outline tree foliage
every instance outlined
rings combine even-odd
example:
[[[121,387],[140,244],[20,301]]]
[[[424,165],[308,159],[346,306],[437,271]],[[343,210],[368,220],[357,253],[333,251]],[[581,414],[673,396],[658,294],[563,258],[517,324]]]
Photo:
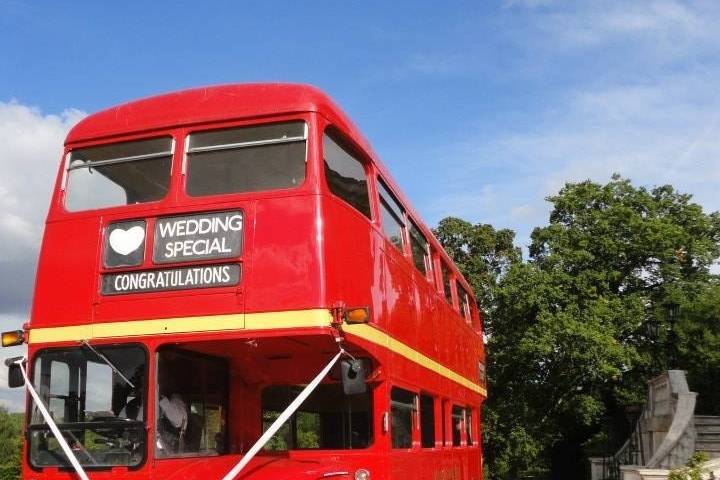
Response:
[[[20,465],[22,445],[22,414],[10,414],[5,407],[0,406],[0,480],[15,480],[19,478],[20,474]]]
[[[709,269],[714,259],[720,257],[720,215],[707,214],[687,196],[666,185],[652,189],[633,186],[630,181],[615,175],[606,185],[593,182],[569,183],[548,201],[553,205],[548,225],[533,230],[528,261],[521,261],[519,252],[512,246],[513,232],[451,218],[441,221],[438,236],[468,278],[487,312],[489,396],[485,409],[486,454],[491,478],[575,478],[580,476],[585,453],[580,447],[598,439],[619,438],[626,427],[622,407],[644,400],[646,381],[675,360],[698,365],[717,344],[717,321],[711,329],[711,312],[717,312],[717,290],[708,290],[714,281]],[[670,359],[666,345],[671,339],[677,346],[677,358]],[[660,337],[648,337],[648,324],[657,324]],[[670,319],[669,307],[675,310],[683,313]],[[689,339],[703,338],[702,346]]]
[[[480,306],[485,308],[485,328],[488,333],[492,327],[492,323],[487,321],[487,316],[493,312],[488,307],[494,306],[497,280],[507,272],[513,264],[521,261],[521,250],[514,245],[514,232],[508,229],[496,230],[489,224],[480,224],[474,225],[464,220],[453,217],[448,217],[440,221],[434,233],[445,249],[473,287]]]

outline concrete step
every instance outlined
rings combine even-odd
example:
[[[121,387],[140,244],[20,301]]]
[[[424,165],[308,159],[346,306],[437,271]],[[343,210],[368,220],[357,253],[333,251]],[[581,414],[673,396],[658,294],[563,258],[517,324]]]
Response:
[[[720,443],[716,442],[708,442],[696,441],[695,445],[695,449],[698,451],[712,452],[716,452],[720,455]]]
[[[720,416],[711,416],[695,415],[694,418],[696,427],[699,425],[707,425],[720,426]]]
[[[712,443],[716,443],[720,444],[720,432],[714,433],[703,432],[697,431],[696,441],[701,442]]]
[[[720,434],[720,425],[697,425],[696,423],[695,428],[697,433],[700,434],[710,434],[708,435],[716,434]]]
[[[709,460],[720,458],[720,451],[714,450],[716,451],[712,451],[700,450],[699,449],[695,451],[697,451],[704,452]]]

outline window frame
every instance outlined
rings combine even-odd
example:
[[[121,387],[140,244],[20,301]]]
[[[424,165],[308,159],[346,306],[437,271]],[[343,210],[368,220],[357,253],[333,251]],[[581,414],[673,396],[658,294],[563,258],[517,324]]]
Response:
[[[230,450],[228,441],[230,429],[229,426],[231,419],[229,414],[231,382],[231,366],[229,361],[224,357],[199,352],[185,348],[180,344],[164,344],[157,347],[154,352],[154,372],[155,376],[154,395],[154,417],[152,427],[152,434],[153,443],[152,448],[154,461],[209,458],[222,457],[232,454]],[[224,365],[226,376],[226,386],[224,398],[225,407],[225,426],[224,439],[225,451],[211,454],[175,455],[157,456],[157,448],[158,422],[160,418],[160,391],[159,370],[160,354],[165,350],[172,350],[188,356],[207,359],[212,362],[221,363]],[[188,410],[190,407],[190,403],[188,403]]]
[[[199,203],[205,203],[210,199],[229,197],[255,195],[262,195],[267,193],[286,192],[293,192],[304,188],[312,174],[310,164],[311,120],[303,116],[287,116],[283,115],[262,121],[252,120],[240,123],[234,122],[230,123],[220,122],[198,128],[189,128],[181,129],[178,134],[182,141],[182,153],[180,169],[180,190],[184,198]],[[244,191],[224,192],[200,195],[193,195],[188,192],[190,154],[197,153],[213,152],[236,149],[240,149],[255,146],[285,144],[300,142],[305,141],[305,150],[304,159],[305,169],[303,181],[296,186]],[[253,142],[241,142],[210,147],[190,148],[191,136],[195,134],[203,134],[228,130],[238,130],[246,128],[262,127],[289,123],[304,123],[303,137],[293,137],[285,141],[276,141],[276,140]]]
[[[475,428],[475,423],[472,419],[476,416],[473,413],[475,409],[467,405],[464,410],[464,420],[465,442],[466,447],[473,447],[477,445],[474,428]]]
[[[418,414],[419,408],[419,396],[418,392],[398,385],[391,385],[389,393],[389,404],[390,426],[389,430],[390,438],[390,445],[391,449],[396,451],[409,450],[416,448],[416,432],[419,428],[418,422],[419,422]],[[393,393],[396,391],[411,395],[413,399],[411,408],[409,408],[410,412],[410,431],[408,432],[410,436],[410,445],[406,447],[404,446],[395,446],[394,439],[394,431],[395,425],[393,421],[393,409],[399,407],[404,407],[407,405],[393,399]]]
[[[452,448],[452,431],[450,415],[452,402],[447,398],[440,398],[441,420],[441,448]]]
[[[453,290],[453,285],[455,282],[455,277],[453,272],[447,262],[443,258],[439,258],[440,266],[439,271],[442,295],[448,305],[456,311],[455,300],[455,294]]]
[[[369,405],[368,414],[369,415],[368,432],[369,437],[367,445],[363,447],[359,447],[337,448],[305,448],[289,447],[285,450],[266,450],[264,447],[261,451],[265,453],[292,452],[336,452],[366,451],[374,445],[376,440],[376,435],[374,421],[374,412],[375,396],[374,389],[369,389],[367,393]],[[263,424],[264,420],[263,416],[264,412],[263,405],[263,394],[268,388],[281,387],[297,387],[302,385],[291,384],[271,383],[263,385],[259,390],[260,394],[259,408],[260,406],[260,429],[263,434],[265,431]],[[297,431],[297,414],[302,412],[307,413],[314,413],[312,412],[302,411],[302,404],[288,420],[285,425],[289,427],[289,431],[291,439],[296,439]],[[330,382],[328,383],[322,383],[319,385],[333,385],[336,383]],[[276,436],[280,431],[275,433]]]
[[[369,222],[373,222],[377,221],[373,205],[373,194],[372,182],[373,174],[371,166],[372,162],[362,152],[340,129],[331,124],[327,124],[319,135],[316,136],[319,143],[318,173],[322,180],[323,185],[331,195],[350,207]],[[333,191],[328,180],[325,168],[325,139],[326,135],[332,141],[345,153],[360,164],[365,175],[366,186],[368,205],[368,211],[365,213]]]
[[[410,216],[406,214],[408,227],[406,229],[409,242],[408,243],[410,258],[413,265],[416,270],[429,281],[432,281],[432,276],[433,272],[430,249],[430,245],[425,234],[418,225],[418,222],[414,221]],[[417,241],[419,243],[425,243],[422,245],[423,257],[424,271],[420,270],[415,260],[413,248],[413,241]]]
[[[149,458],[149,442],[154,439],[150,432],[150,421],[148,417],[150,398],[150,386],[149,379],[151,359],[151,353],[146,344],[134,342],[126,343],[93,343],[93,348],[116,348],[139,347],[143,352],[145,356],[144,385],[145,401],[144,399],[142,414],[143,418],[144,444],[141,461],[136,466],[125,466],[119,465],[115,467],[126,468],[130,471],[135,471],[144,467]],[[24,420],[27,431],[25,437],[27,441],[27,446],[24,450],[25,461],[31,470],[38,473],[47,468],[57,469],[61,471],[72,467],[54,466],[38,466],[33,463],[31,457],[31,450],[29,442],[29,431],[38,427],[32,425],[32,413],[34,401],[28,394],[25,404]],[[36,374],[35,365],[38,356],[46,352],[50,352],[66,350],[82,349],[82,346],[62,346],[60,347],[48,347],[37,350],[27,362],[29,367],[28,378],[33,381]],[[83,469],[90,471],[112,470],[113,466],[101,466],[83,465]]]
[[[418,402],[419,410],[418,414],[419,418],[420,438],[420,447],[423,449],[434,449],[437,445],[437,419],[436,415],[437,405],[437,397],[431,393],[421,391],[418,397]],[[430,417],[431,415],[430,422],[427,424],[432,426],[432,439],[430,443],[426,445],[425,431],[423,419],[425,411],[429,411]],[[423,399],[430,399],[430,408],[426,409],[423,405]]]
[[[58,191],[57,201],[62,212],[75,215],[82,215],[99,211],[111,211],[116,209],[135,208],[146,208],[164,203],[174,196],[174,190],[176,167],[176,157],[179,151],[178,146],[178,135],[176,129],[169,129],[154,135],[141,134],[123,136],[112,140],[104,139],[100,141],[84,142],[79,142],[67,148],[64,152],[62,164],[62,174]],[[170,151],[156,152],[152,154],[127,157],[121,157],[100,161],[93,165],[105,166],[164,158],[169,156],[170,162],[168,173],[168,179],[167,190],[161,198],[145,202],[129,203],[101,206],[92,208],[70,209],[67,205],[69,190],[70,174],[71,170],[79,170],[88,166],[71,167],[73,152],[80,150],[96,148],[126,143],[133,143],[160,139],[170,138]]]
[[[456,282],[455,288],[457,293],[458,303],[458,311],[460,315],[468,324],[472,325],[472,314],[470,302],[470,295],[463,285],[459,281],[456,277],[455,283]]]
[[[380,228],[386,240],[396,247],[400,253],[404,256],[407,248],[407,241],[406,237],[408,228],[405,210],[401,203],[393,193],[384,179],[379,175],[375,176],[376,181],[377,199],[377,203],[380,210],[379,215]],[[384,214],[382,210],[386,204],[386,210],[390,216],[397,220],[400,225],[400,246],[396,245],[390,238],[385,230]],[[384,197],[384,192],[389,197],[387,201]]]

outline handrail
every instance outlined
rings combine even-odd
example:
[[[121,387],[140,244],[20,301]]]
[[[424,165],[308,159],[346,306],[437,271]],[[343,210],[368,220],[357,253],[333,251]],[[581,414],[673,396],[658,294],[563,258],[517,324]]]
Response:
[[[649,381],[648,397],[640,416],[627,439],[614,455],[606,458],[602,465],[608,465],[610,478],[621,478],[620,465],[632,465],[648,469],[673,468],[684,465],[694,450],[694,412],[697,394],[690,391],[683,370],[669,370]],[[653,448],[653,437],[657,431],[658,422],[666,417],[670,425],[659,430],[664,434],[657,447]],[[651,457],[647,460],[646,453]]]
[[[645,465],[649,468],[655,468],[663,466],[668,466],[673,467],[677,465],[667,465],[666,461],[680,444],[685,436],[690,435],[690,431],[693,427],[694,415],[697,394],[694,392],[678,393],[678,399],[669,431],[652,457]],[[687,459],[680,459],[680,464],[684,463]]]

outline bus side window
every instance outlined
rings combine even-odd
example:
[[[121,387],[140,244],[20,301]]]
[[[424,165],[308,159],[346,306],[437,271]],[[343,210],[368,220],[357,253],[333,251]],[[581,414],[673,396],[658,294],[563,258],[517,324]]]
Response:
[[[461,406],[452,405],[452,443],[454,447],[461,446],[461,442],[463,426],[464,414],[464,410]]]
[[[471,323],[471,314],[470,310],[469,297],[467,293],[463,287],[456,281],[456,288],[458,293],[458,297],[461,315],[465,318],[466,322]]]
[[[157,457],[205,456],[218,455],[226,453],[227,396],[229,385],[229,368],[227,362],[222,358],[166,346],[157,351],[157,393],[156,432],[155,453]]]
[[[379,179],[378,184],[379,202],[381,214],[382,228],[385,235],[402,253],[403,250],[403,231],[405,227],[404,216],[404,211],[381,179]]]
[[[447,434],[447,426],[448,404],[448,400],[442,400],[441,405],[441,421],[442,441],[442,445],[445,447],[449,446],[450,443]]]
[[[473,424],[472,420],[473,414],[473,410],[470,408],[465,408],[465,415],[466,419],[465,422],[466,438],[466,442],[468,446],[473,446],[474,442],[473,441]]]
[[[434,399],[431,395],[420,394],[420,416],[421,438],[421,444],[423,448],[433,448],[435,445],[435,410]]]
[[[324,169],[327,183],[330,191],[367,217],[371,219],[371,213],[366,172],[363,163],[341,146],[326,133],[323,138]]]
[[[478,310],[478,306],[471,298],[469,302],[470,306],[469,312],[470,310],[471,321],[474,328],[477,332],[481,332],[482,328],[481,319]]]
[[[413,262],[417,269],[427,277],[429,261],[429,254],[427,241],[424,236],[414,222],[410,221],[410,240]]]
[[[441,265],[442,277],[444,294],[447,301],[453,307],[453,303],[451,287],[451,275],[450,270],[446,263],[442,260]]]
[[[406,390],[395,387],[392,388],[391,395],[391,428],[392,448],[403,449],[408,449],[412,447],[412,434],[413,418],[416,408],[416,394]]]

